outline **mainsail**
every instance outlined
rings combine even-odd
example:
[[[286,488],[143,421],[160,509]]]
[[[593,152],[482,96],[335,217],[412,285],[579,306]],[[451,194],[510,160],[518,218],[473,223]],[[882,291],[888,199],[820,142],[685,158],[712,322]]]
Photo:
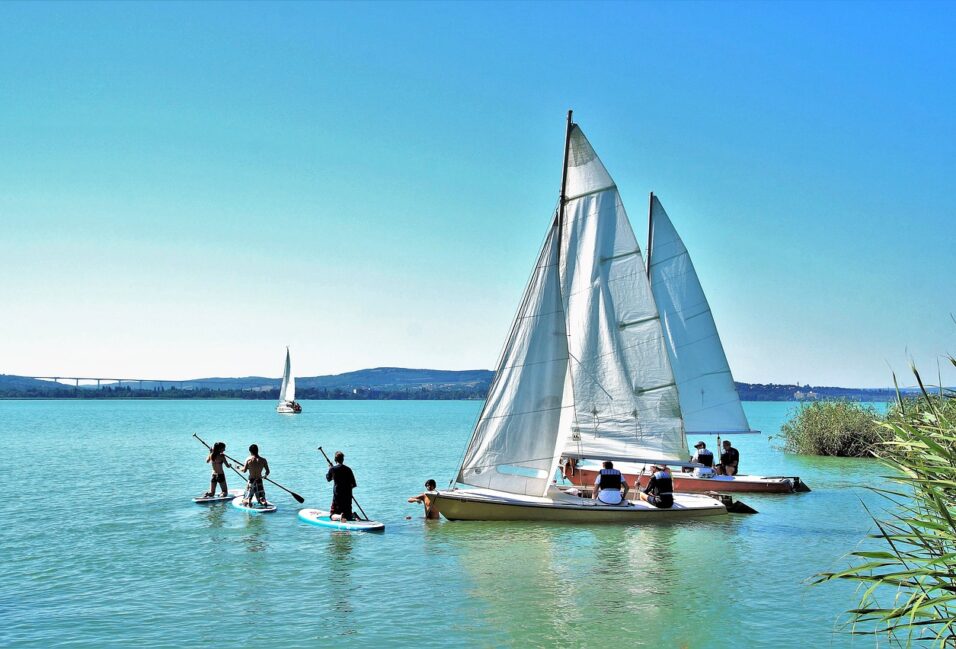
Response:
[[[504,348],[483,409],[476,424],[456,481],[460,483],[512,493],[539,496],[547,491],[554,467],[565,378],[568,360],[566,328],[557,271],[558,232],[556,220],[550,229],[523,297]]]
[[[291,362],[289,350],[287,346],[287,353],[285,361],[282,381],[279,398],[280,402],[286,403],[295,401],[295,379],[291,371]]]
[[[562,232],[561,279],[568,335],[569,376],[572,386],[574,421],[564,446],[566,454],[595,459],[628,458],[637,461],[686,461],[688,457],[677,388],[665,347],[658,311],[647,278],[641,252],[613,180],[578,126],[573,124],[570,131],[564,227]]]
[[[752,432],[743,410],[709,305],[690,257],[682,241],[657,197],[652,195],[650,216],[649,273],[653,294],[661,316],[668,354],[677,383],[681,409],[687,434],[719,434]]]

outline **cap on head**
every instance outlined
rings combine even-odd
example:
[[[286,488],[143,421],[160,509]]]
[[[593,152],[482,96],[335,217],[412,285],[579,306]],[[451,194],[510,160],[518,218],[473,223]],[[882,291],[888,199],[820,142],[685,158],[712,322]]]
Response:
[[[699,441],[693,446],[696,448],[705,448],[706,446],[705,442],[701,441]]]
[[[336,451],[334,454],[334,460],[339,463],[345,462],[344,461],[344,453],[341,451]]]

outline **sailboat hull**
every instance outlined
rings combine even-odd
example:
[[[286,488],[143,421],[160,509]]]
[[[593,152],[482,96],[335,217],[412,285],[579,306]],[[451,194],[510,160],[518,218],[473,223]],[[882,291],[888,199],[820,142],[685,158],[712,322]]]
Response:
[[[302,410],[301,406],[297,403],[293,404],[289,403],[280,403],[276,408],[276,412],[280,414],[299,414]]]
[[[811,490],[797,477],[773,477],[742,475],[734,476],[715,476],[711,478],[695,477],[689,474],[672,473],[673,489],[678,492],[691,493],[721,492],[726,493],[770,493],[787,494]],[[597,470],[577,468],[573,471],[573,475],[566,475],[567,479],[576,486],[589,487],[593,485],[598,474]],[[646,487],[650,479],[650,473],[630,474],[623,471],[625,479],[631,486],[638,482],[642,488]]]
[[[518,496],[490,490],[477,489],[442,491],[437,492],[434,503],[440,513],[448,520],[495,521],[543,521],[590,524],[613,523],[648,523],[723,515],[727,513],[726,506],[710,497],[679,494],[675,495],[675,505],[671,508],[656,508],[642,501],[628,501],[627,505],[612,506],[602,505],[593,500],[565,495],[545,498]]]

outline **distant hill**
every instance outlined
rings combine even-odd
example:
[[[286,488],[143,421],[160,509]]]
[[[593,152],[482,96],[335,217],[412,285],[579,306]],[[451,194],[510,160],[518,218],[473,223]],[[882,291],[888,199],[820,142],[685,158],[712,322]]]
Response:
[[[485,397],[495,374],[489,370],[467,370],[457,371],[388,367],[378,367],[339,374],[308,377],[296,377],[297,397],[301,399],[480,399]],[[99,389],[94,385],[81,385],[78,390],[73,386],[20,376],[0,374],[0,398],[216,398],[277,399],[281,379],[257,376],[200,378],[178,381],[151,381],[106,385]],[[736,386],[743,401],[799,401],[833,399],[886,402],[896,398],[892,388],[865,389],[787,384],[755,384],[738,382]],[[915,391],[912,387],[903,390],[907,395]]]

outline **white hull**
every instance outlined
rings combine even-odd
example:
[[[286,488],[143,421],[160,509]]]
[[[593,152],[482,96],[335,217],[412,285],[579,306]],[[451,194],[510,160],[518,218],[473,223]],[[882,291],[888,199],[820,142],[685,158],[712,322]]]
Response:
[[[280,403],[276,408],[276,412],[280,414],[297,414],[301,413],[301,406],[299,406],[297,410],[292,404],[288,403]]]
[[[605,505],[595,500],[582,498],[554,490],[546,497],[521,496],[487,489],[438,491],[435,500],[435,505],[443,516],[449,520],[551,521],[573,523],[645,523],[723,515],[727,513],[727,508],[719,501],[711,497],[686,494],[675,494],[673,508],[658,508],[639,500],[616,506]]]

